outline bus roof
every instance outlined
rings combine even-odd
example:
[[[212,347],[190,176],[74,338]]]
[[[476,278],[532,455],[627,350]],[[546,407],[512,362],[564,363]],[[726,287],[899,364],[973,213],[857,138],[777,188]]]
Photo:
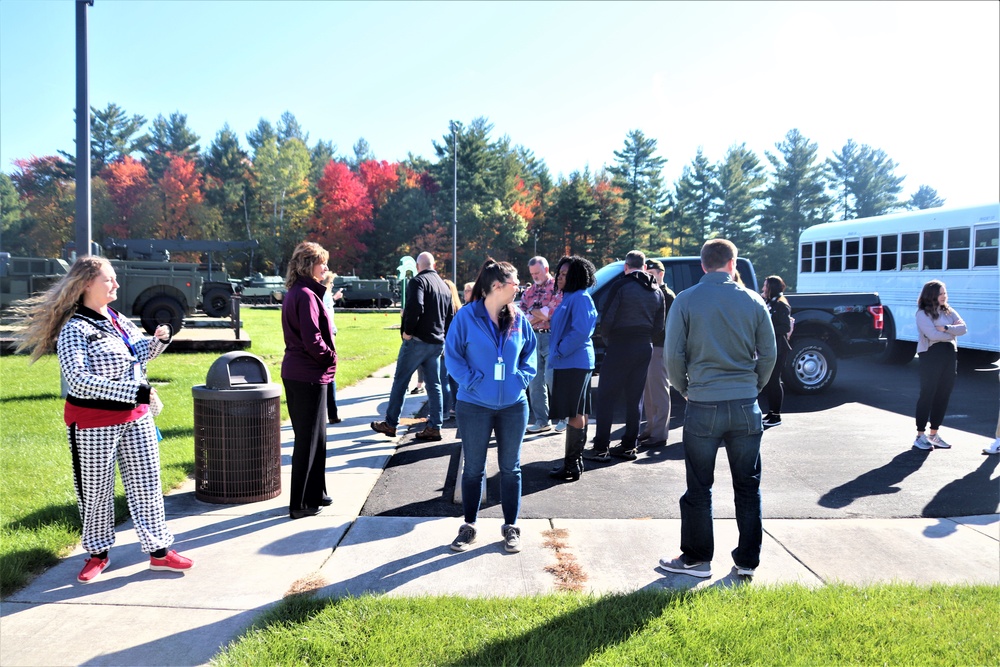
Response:
[[[874,235],[884,232],[918,231],[929,229],[1000,221],[1000,202],[986,205],[963,207],[937,208],[913,211],[906,211],[880,216],[817,224],[804,230],[800,236],[800,243],[829,238],[844,238]]]

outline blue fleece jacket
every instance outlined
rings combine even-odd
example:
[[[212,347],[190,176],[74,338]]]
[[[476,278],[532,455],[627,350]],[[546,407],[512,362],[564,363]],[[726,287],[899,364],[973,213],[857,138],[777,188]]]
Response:
[[[562,301],[551,317],[551,330],[548,366],[553,369],[593,369],[595,365],[595,354],[591,336],[594,332],[597,316],[596,308],[591,296],[585,288],[574,292],[564,293]]]
[[[484,303],[480,299],[460,309],[449,327],[445,344],[445,359],[449,374],[459,385],[457,400],[495,409],[506,407],[525,400],[525,390],[536,373],[536,338],[526,318],[518,310],[512,329],[501,334],[489,318]],[[498,362],[498,345],[503,359],[504,380],[495,380],[496,366]]]

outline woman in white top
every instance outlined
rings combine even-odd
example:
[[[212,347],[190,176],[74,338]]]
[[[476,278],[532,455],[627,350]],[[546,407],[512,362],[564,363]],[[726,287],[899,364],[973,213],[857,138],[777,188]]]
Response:
[[[918,302],[916,320],[919,336],[917,349],[919,360],[920,392],[916,407],[917,436],[912,446],[925,450],[951,447],[938,434],[939,427],[944,417],[953,388],[957,369],[957,350],[956,337],[967,333],[966,325],[957,312],[948,305],[946,286],[942,281],[932,280],[923,286]],[[929,434],[924,435],[928,420],[930,424]]]

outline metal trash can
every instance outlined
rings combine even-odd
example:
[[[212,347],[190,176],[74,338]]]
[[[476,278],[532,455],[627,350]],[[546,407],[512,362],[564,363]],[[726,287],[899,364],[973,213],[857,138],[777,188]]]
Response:
[[[238,351],[224,354],[212,364],[207,374],[206,385],[193,386],[196,498],[209,503],[245,503],[266,500],[279,496],[281,489],[280,399],[281,385],[270,383],[270,374],[263,361],[254,355]]]

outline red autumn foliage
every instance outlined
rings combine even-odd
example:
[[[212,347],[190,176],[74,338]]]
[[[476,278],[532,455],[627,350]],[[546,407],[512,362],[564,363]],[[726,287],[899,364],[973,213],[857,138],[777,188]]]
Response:
[[[359,164],[358,169],[359,175],[367,190],[369,199],[376,210],[384,205],[390,194],[398,189],[400,182],[398,170],[398,163],[391,163],[384,161],[367,160]]]
[[[65,167],[65,162],[58,156],[31,157],[26,159],[15,159],[13,163],[17,169],[10,177],[19,193],[27,199],[33,199],[50,189],[52,185],[62,180]]]
[[[372,217],[372,203],[368,189],[362,179],[344,163],[332,161],[325,167],[323,175],[317,184],[317,214],[312,223],[315,239],[329,251],[331,268],[339,272],[347,272],[356,264],[368,248],[361,240],[363,235],[373,230]]]

